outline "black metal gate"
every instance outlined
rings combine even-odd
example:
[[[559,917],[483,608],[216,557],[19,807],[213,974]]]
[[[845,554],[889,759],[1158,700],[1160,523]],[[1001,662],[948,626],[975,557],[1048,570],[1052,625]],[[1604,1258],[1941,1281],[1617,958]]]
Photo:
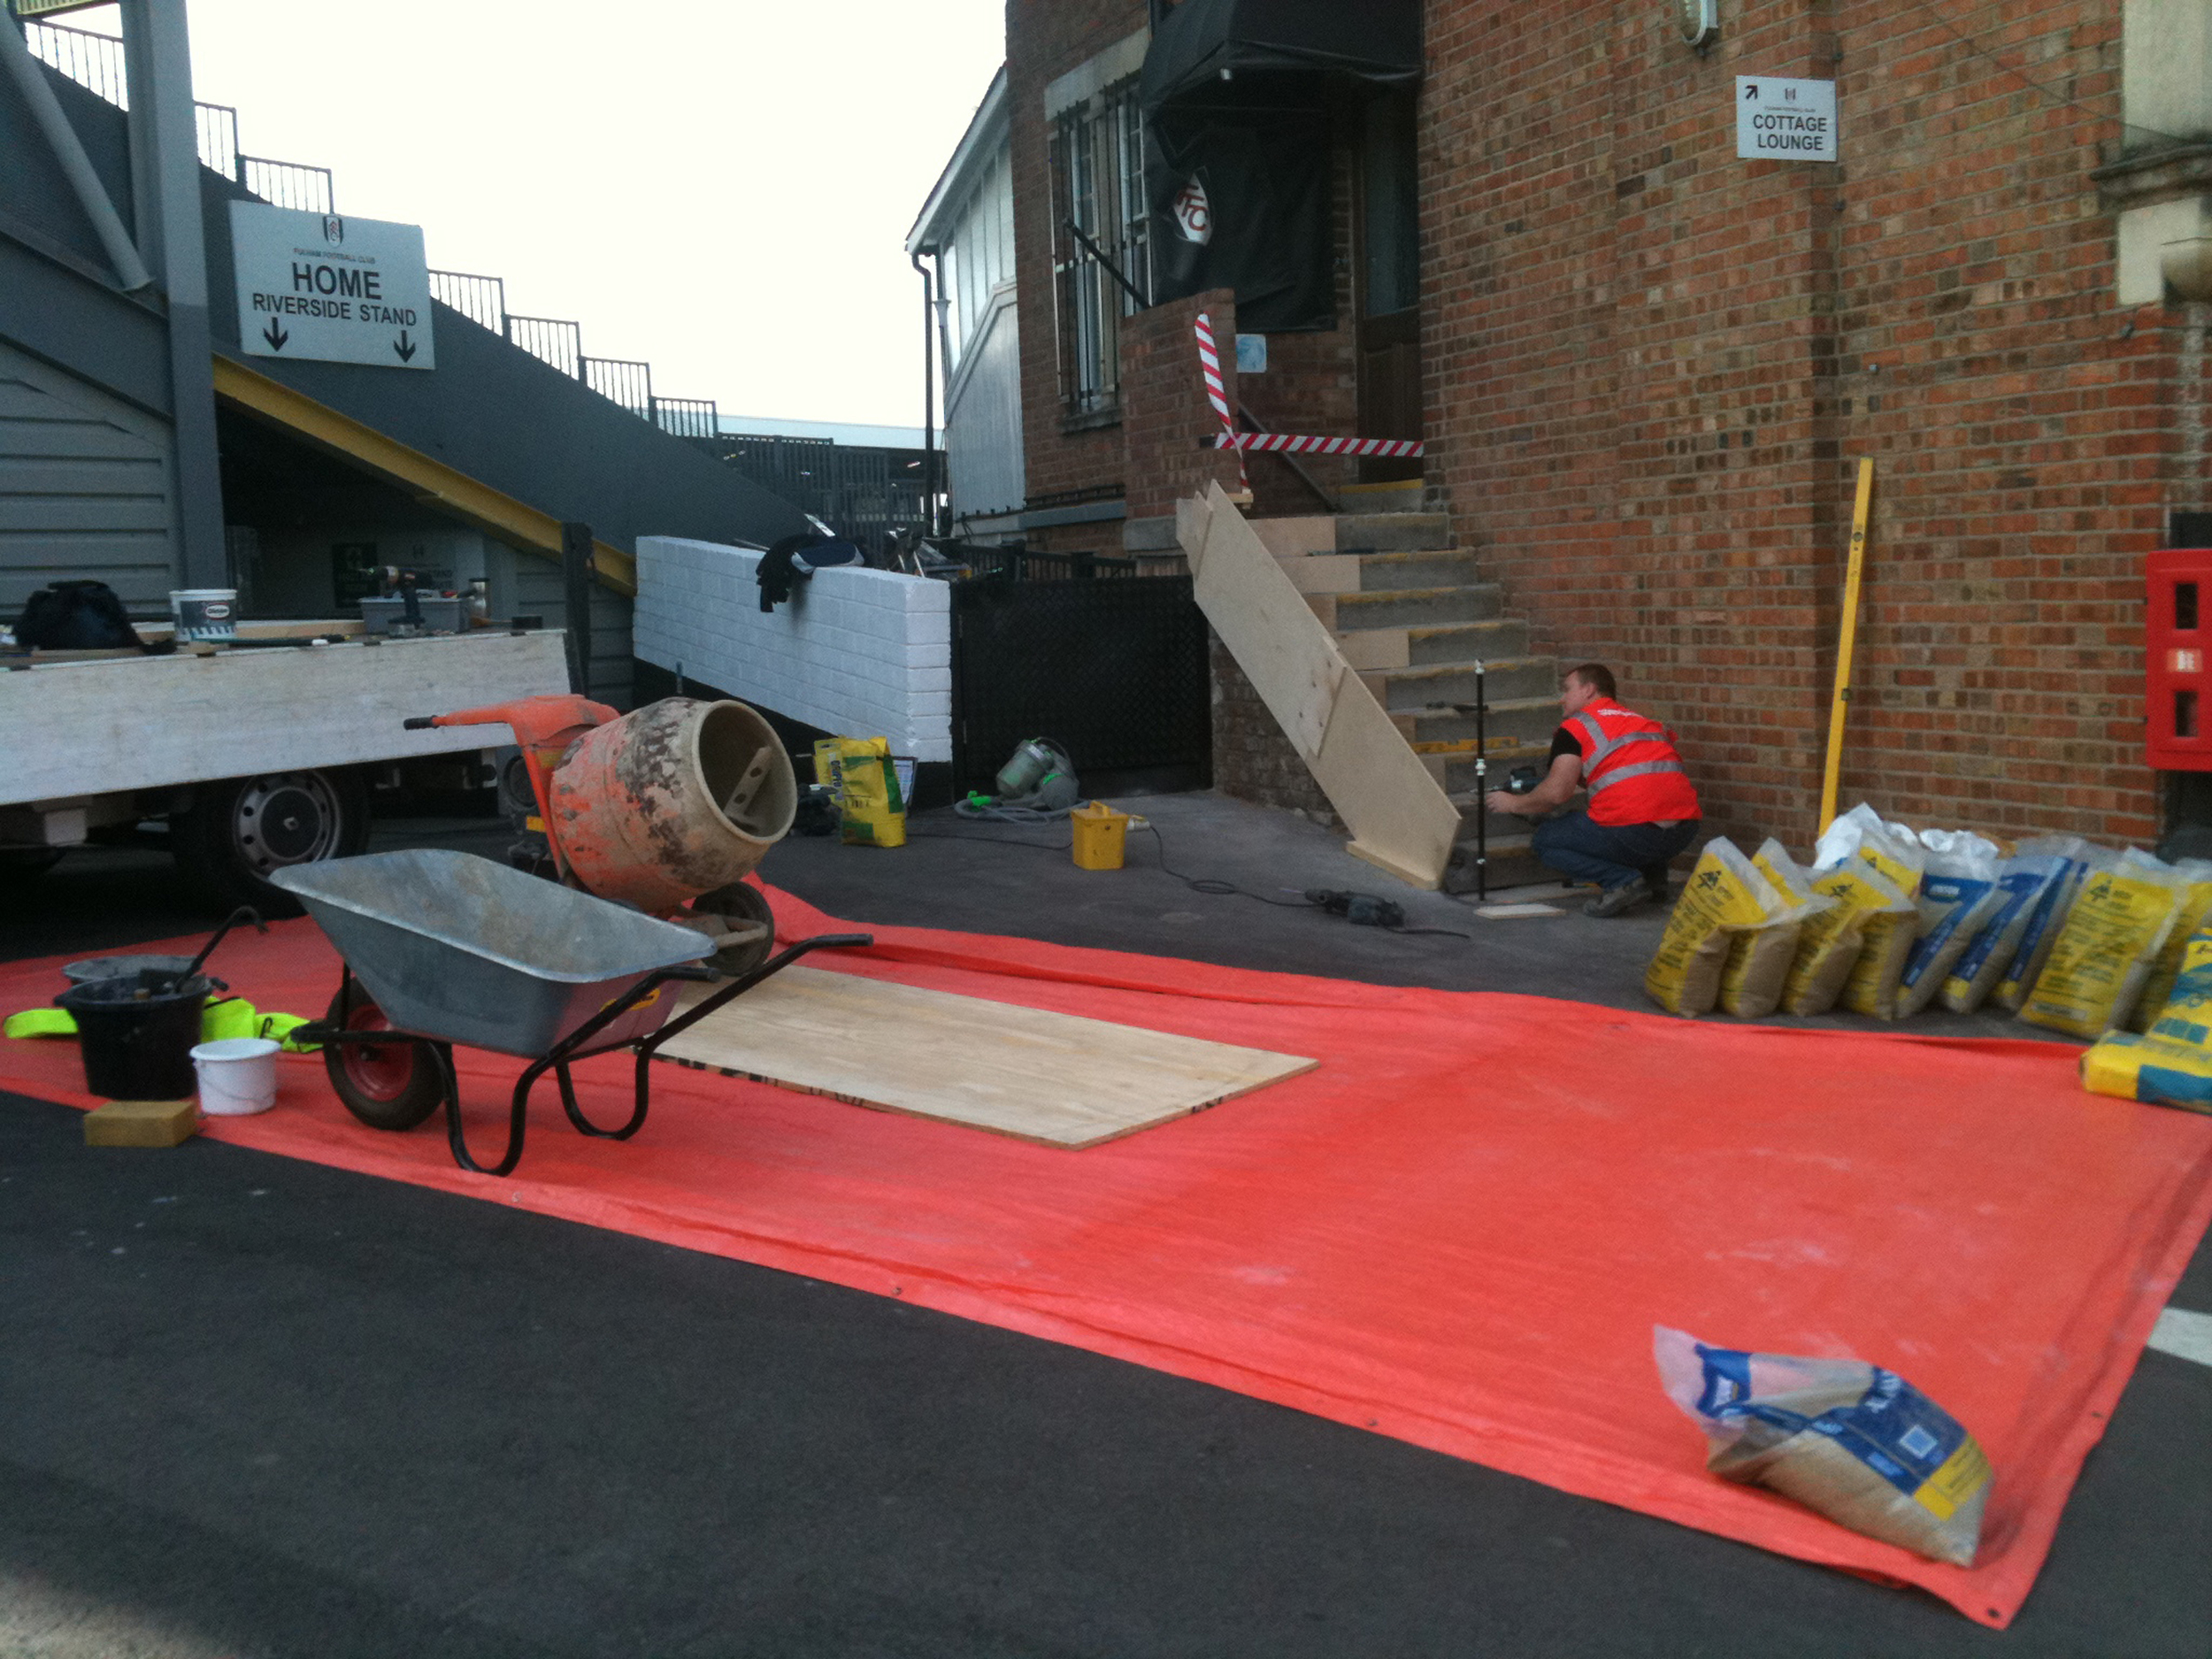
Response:
[[[1067,749],[1085,791],[1202,789],[1210,785],[1210,708],[1207,626],[1187,576],[1029,581],[974,579],[952,585],[954,774],[956,790],[992,790],[995,775],[1021,741],[1036,736],[1056,741]]]

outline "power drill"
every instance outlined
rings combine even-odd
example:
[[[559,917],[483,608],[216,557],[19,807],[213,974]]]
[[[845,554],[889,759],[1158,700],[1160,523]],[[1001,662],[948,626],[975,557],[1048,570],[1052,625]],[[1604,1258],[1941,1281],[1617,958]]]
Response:
[[[1401,905],[1390,900],[1363,893],[1323,889],[1309,889],[1303,894],[1308,902],[1333,915],[1340,916],[1357,925],[1396,928],[1404,926],[1405,913]]]

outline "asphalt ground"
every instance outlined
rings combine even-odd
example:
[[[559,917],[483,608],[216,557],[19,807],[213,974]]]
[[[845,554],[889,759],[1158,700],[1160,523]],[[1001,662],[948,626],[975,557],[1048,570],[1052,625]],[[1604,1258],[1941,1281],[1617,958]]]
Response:
[[[1870,1584],[1204,1386],[836,1286],[462,1198],[198,1140],[167,1153],[85,1148],[73,1110],[0,1095],[0,1273],[10,1316],[0,1364],[0,1655],[234,1659],[303,1655],[2188,1655],[2212,1653],[2212,1366],[2149,1351],[2079,1482],[2039,1584],[2009,1632],[1986,1631],[1924,1595]],[[1128,802],[1156,823],[1120,873],[1074,870],[1059,833],[925,818],[899,852],[787,841],[763,874],[833,913],[858,921],[948,926],[1376,981],[1521,991],[1634,1008],[1659,918],[1486,919],[1443,895],[1408,895],[1304,820],[1201,795]],[[0,903],[0,957],[113,949],[213,926],[156,851],[78,855]],[[1304,886],[1355,887],[1402,899],[1423,935],[1356,927],[1294,902]],[[381,825],[378,845],[441,844],[496,854],[503,829],[449,819]],[[2212,1252],[2200,1248],[2173,1305],[2212,1314]],[[1195,890],[1157,868],[1162,844],[1172,868],[1280,902]],[[1929,1016],[1923,1028],[2024,1034],[2009,1022]]]

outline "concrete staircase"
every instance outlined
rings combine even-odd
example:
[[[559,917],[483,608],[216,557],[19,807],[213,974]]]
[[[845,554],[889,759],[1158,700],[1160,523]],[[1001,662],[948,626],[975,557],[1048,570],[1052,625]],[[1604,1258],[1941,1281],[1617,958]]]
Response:
[[[1382,511],[1253,520],[1252,526],[1334,639],[1339,648],[1462,813],[1462,841],[1472,841],[1481,804],[1476,784],[1476,720],[1449,705],[1474,703],[1479,661],[1486,681],[1487,759],[1494,787],[1517,765],[1544,767],[1559,716],[1556,659],[1529,653],[1527,623],[1502,615],[1502,588],[1481,580],[1477,556],[1455,546],[1446,515],[1418,511],[1417,487]],[[1526,819],[1492,814],[1487,827],[1491,887],[1557,879],[1533,858]]]

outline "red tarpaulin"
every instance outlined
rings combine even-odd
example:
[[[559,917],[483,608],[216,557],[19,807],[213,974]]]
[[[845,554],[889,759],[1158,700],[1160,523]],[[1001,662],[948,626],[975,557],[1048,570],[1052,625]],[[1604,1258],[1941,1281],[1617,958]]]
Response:
[[[1986,1624],[2007,1624],[2030,1590],[2074,1480],[2212,1212],[2212,1118],[2083,1094],[2070,1048],[1692,1022],[1537,997],[1383,987],[949,932],[878,928],[879,949],[812,963],[941,990],[1320,1058],[1317,1071],[1122,1141],[1073,1153],[677,1067],[657,1067],[651,1121],[627,1144],[577,1137],[543,1090],[518,1174],[501,1181],[457,1170],[437,1119],[404,1136],[358,1126],[336,1103],[316,1056],[287,1057],[276,1110],[210,1125],[213,1139],[496,1201],[872,1291],[1206,1381],[1789,1555],[1923,1586]],[[1655,1322],[1738,1348],[1864,1358],[1901,1371],[1978,1435],[1998,1471],[1978,1566],[1961,1571],[1864,1539],[1778,1498],[1707,1475],[1701,1432],[1662,1394],[1650,1352]],[[337,960],[310,922],[227,941],[219,971],[261,1008],[319,1015],[336,987]],[[86,1106],[73,1044],[0,1045],[0,1087]],[[475,1143],[495,1149],[515,1061],[457,1050]],[[609,1122],[629,1097],[626,1059],[581,1064],[585,1110]],[[0,966],[0,1005],[43,1004],[61,985],[53,961]],[[846,927],[787,895],[775,895],[787,935]]]

